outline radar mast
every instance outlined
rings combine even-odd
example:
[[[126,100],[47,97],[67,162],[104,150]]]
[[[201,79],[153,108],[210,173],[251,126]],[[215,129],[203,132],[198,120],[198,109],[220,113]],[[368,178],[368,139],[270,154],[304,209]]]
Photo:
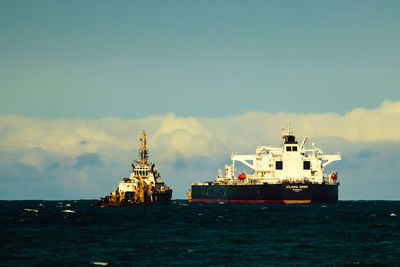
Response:
[[[141,141],[140,153],[139,154],[140,158],[140,162],[142,165],[146,165],[148,160],[148,152],[146,138],[146,132],[143,130],[140,141]]]
[[[294,134],[291,128],[291,123],[287,123],[285,128],[282,129],[283,138],[285,142],[283,143],[286,144],[297,144]]]

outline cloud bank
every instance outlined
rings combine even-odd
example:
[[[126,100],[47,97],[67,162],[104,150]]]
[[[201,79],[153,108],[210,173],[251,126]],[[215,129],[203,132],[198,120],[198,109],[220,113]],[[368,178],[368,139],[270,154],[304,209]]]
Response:
[[[400,186],[397,163],[400,158],[398,151],[400,140],[400,102],[385,101],[378,107],[374,109],[357,108],[343,115],[331,113],[311,114],[271,113],[249,112],[241,115],[219,118],[206,118],[180,117],[173,114],[157,115],[135,120],[125,120],[117,118],[87,119],[60,119],[48,120],[15,115],[0,115],[0,199],[38,199],[97,198],[111,191],[121,177],[129,175],[131,162],[137,159],[140,133],[144,129],[148,132],[150,159],[157,163],[162,175],[170,186],[174,188],[174,198],[184,198],[185,192],[193,181],[213,178],[218,169],[229,160],[231,152],[246,153],[253,153],[259,144],[277,145],[281,143],[281,128],[290,121],[298,138],[308,136],[327,153],[339,151],[343,152],[343,161],[333,166],[342,173],[342,198],[377,198],[396,199],[400,198],[391,188],[395,184]],[[369,178],[369,184],[361,184],[360,177]],[[359,192],[353,197],[350,193],[354,191]]]

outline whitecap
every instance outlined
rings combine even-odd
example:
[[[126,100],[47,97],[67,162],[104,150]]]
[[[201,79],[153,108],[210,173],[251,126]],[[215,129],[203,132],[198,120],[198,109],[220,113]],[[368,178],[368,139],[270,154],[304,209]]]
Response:
[[[198,216],[202,216],[204,214],[200,213],[199,212]]]
[[[45,206],[41,203],[40,203],[37,205],[42,207]]]
[[[69,207],[72,205],[68,203],[64,206]]]
[[[63,210],[60,212],[71,213],[76,213],[76,211],[70,210]]]
[[[35,212],[37,213],[39,211],[35,209],[24,209],[24,211]]]
[[[394,217],[398,216],[394,213],[391,213],[390,216]]]
[[[106,266],[109,264],[106,262],[91,262],[91,264],[95,265]]]
[[[263,207],[259,209],[264,210],[265,210],[269,208],[267,207]]]
[[[320,206],[323,208],[324,208],[328,207],[325,205]]]

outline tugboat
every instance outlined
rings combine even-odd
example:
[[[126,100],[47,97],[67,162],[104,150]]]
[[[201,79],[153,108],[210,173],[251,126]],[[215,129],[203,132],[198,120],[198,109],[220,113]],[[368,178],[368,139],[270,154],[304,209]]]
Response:
[[[132,171],[129,178],[127,177],[123,178],[116,189],[107,196],[101,197],[100,201],[98,201],[98,205],[105,206],[134,206],[154,204],[169,204],[172,196],[172,189],[166,186],[155,166],[155,164],[148,161],[148,153],[146,137],[146,132],[143,130],[141,137],[141,146],[139,152],[140,161],[135,162],[137,165],[132,164]]]
[[[324,167],[335,161],[341,160],[341,154],[329,155],[324,155],[322,150],[313,143],[311,148],[305,148],[307,136],[299,146],[289,124],[282,130],[284,143],[282,147],[259,146],[254,155],[241,155],[235,154],[231,155],[232,164],[225,165],[225,173],[220,169],[215,180],[201,183],[193,183],[187,194],[190,202],[213,203],[274,203],[297,204],[316,202],[338,202],[338,172],[333,172],[329,175],[323,173]],[[235,176],[235,161],[240,162],[252,170],[250,174],[242,172]]]

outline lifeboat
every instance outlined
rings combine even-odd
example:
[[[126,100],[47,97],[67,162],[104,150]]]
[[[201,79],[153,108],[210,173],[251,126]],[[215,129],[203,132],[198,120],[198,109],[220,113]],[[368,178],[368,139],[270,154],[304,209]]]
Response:
[[[337,173],[333,172],[332,173],[330,177],[332,180],[336,180],[337,178]]]
[[[243,173],[241,173],[238,175],[238,179],[242,180],[246,179],[246,175],[243,171]]]

